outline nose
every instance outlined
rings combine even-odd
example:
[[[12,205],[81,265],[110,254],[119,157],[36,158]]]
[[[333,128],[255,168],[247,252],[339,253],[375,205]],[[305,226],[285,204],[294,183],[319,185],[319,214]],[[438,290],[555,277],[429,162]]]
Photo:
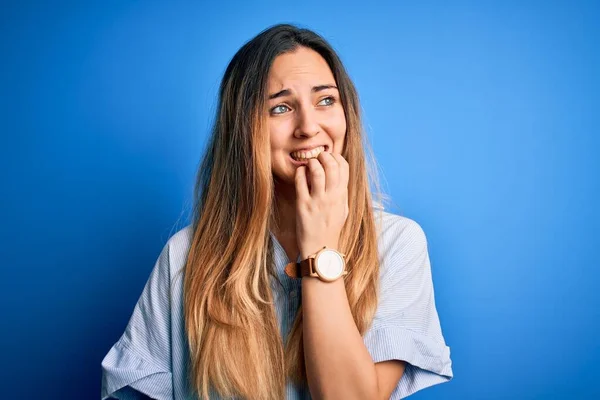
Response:
[[[294,136],[299,138],[302,137],[310,137],[314,136],[320,132],[320,127],[316,113],[316,111],[311,107],[302,107],[297,114],[297,123],[296,128],[294,132]]]

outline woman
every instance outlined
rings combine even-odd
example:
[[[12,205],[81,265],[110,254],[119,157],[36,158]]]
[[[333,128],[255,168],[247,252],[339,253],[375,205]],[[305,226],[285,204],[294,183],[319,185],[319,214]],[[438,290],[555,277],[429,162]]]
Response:
[[[436,309],[426,238],[418,223],[373,206],[370,192],[357,93],[338,56],[325,40],[311,31],[288,25],[275,25],[246,43],[231,60],[220,86],[219,105],[212,136],[198,174],[193,222],[170,238],[159,257],[122,337],[104,357],[102,397],[173,399],[206,398],[277,399],[399,399],[423,388],[452,379],[450,350],[444,342]]]

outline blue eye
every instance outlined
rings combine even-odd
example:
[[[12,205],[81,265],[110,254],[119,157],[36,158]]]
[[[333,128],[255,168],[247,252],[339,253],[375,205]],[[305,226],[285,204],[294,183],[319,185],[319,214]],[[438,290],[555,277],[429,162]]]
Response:
[[[280,104],[270,109],[270,113],[273,115],[280,115],[285,113],[291,109],[286,105],[282,104]],[[336,100],[333,96],[329,96],[324,98],[317,104],[319,105],[326,106],[330,106],[334,104],[335,104]]]
[[[290,110],[288,109],[290,108],[285,105],[278,105],[271,109],[271,113],[274,114],[282,114],[286,111],[276,112],[277,108],[278,109],[284,108]]]
[[[328,104],[324,104],[324,105],[329,106],[334,104],[335,103],[335,99],[331,96],[330,96],[321,100],[319,103],[320,104],[325,101],[328,100],[329,102]]]

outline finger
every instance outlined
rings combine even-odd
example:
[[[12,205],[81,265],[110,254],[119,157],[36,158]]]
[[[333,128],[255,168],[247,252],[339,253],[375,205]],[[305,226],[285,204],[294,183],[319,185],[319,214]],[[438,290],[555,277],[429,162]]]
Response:
[[[324,194],[325,190],[326,179],[325,172],[320,162],[316,159],[308,159],[308,166],[310,175],[311,185],[311,189],[310,191],[311,195]]]
[[[336,159],[340,168],[340,179],[339,184],[347,188],[349,181],[349,165],[348,163],[342,155],[334,153],[330,154]]]
[[[326,152],[321,152],[317,158],[323,166],[325,172],[326,180],[325,192],[334,190],[338,185],[340,172],[339,169],[340,169],[338,161],[331,154]]]
[[[306,199],[310,197],[306,176],[306,166],[299,166],[295,172],[295,183],[296,193],[297,199]]]

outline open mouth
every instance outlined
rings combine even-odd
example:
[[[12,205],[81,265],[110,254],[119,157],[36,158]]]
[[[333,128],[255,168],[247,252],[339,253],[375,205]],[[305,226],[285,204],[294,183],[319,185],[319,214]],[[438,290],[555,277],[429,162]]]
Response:
[[[328,150],[328,145],[323,145],[325,146],[320,146],[313,149],[309,151],[298,151],[290,153],[290,157],[295,161],[303,164],[307,163],[309,159],[313,158],[317,158],[322,152]]]

